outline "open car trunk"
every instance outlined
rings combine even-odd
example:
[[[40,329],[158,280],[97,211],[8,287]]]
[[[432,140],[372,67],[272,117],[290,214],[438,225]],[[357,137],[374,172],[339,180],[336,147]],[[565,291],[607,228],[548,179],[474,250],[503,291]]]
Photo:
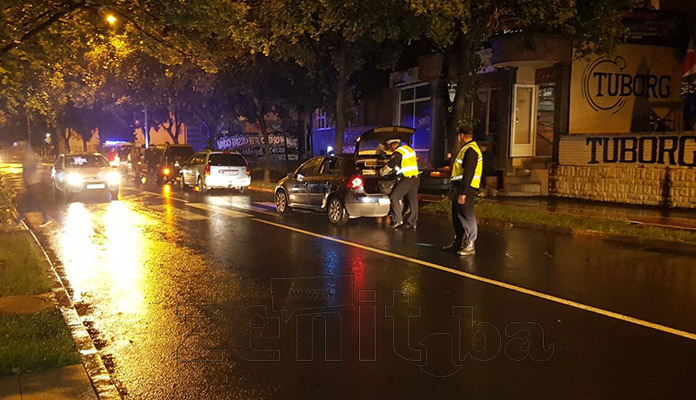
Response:
[[[397,138],[406,143],[410,143],[414,130],[410,128],[402,127],[378,127],[364,132],[357,140],[355,150],[355,166],[358,173],[363,179],[363,184],[365,192],[369,194],[390,194],[396,180],[395,170],[389,175],[383,177],[379,175],[379,170],[386,165],[391,157],[392,153],[386,150],[385,141]]]

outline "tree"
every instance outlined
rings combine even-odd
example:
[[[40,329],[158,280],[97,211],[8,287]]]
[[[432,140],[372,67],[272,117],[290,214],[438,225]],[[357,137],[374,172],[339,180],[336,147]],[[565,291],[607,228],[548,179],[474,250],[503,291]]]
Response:
[[[314,94],[313,85],[307,78],[307,72],[291,62],[284,62],[276,61],[259,53],[246,55],[230,61],[227,67],[219,73],[217,91],[223,103],[233,105],[234,114],[259,125],[264,147],[264,183],[270,183],[270,144],[267,118],[272,115],[282,119],[288,119],[289,109],[296,109],[314,101]]]
[[[263,0],[255,3],[251,11],[261,30],[260,45],[265,54],[271,54],[286,60],[293,60],[313,73],[313,77],[325,85],[325,96],[334,100],[326,103],[333,105],[336,124],[334,148],[336,152],[342,152],[346,122],[346,114],[351,93],[350,80],[370,59],[385,67],[393,67],[399,54],[394,49],[405,35],[403,30],[412,27],[402,22],[409,14],[404,2],[397,0],[377,0],[368,2],[359,0],[329,0],[325,1],[305,0]]]

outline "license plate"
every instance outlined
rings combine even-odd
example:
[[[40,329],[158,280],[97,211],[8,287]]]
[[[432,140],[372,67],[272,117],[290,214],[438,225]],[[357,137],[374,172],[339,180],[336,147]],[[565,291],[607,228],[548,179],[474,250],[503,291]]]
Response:
[[[368,169],[362,171],[363,175],[368,175],[373,176],[377,174],[376,170]]]
[[[90,189],[104,189],[105,187],[105,185],[103,184],[89,184],[85,186],[87,187],[85,188]]]
[[[223,170],[222,173],[224,175],[237,175],[238,173],[238,171],[234,170]]]
[[[390,200],[387,198],[379,198],[378,200],[378,204],[381,205],[388,205],[390,204]]]

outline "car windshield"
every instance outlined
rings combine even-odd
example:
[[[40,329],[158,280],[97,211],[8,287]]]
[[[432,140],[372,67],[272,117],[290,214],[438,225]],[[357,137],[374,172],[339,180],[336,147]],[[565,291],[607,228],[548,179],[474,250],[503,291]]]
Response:
[[[107,167],[108,163],[103,156],[99,155],[70,155],[65,157],[65,164],[67,168],[82,168]]]
[[[237,154],[211,154],[209,157],[209,164],[212,166],[247,166],[245,159],[241,155]]]

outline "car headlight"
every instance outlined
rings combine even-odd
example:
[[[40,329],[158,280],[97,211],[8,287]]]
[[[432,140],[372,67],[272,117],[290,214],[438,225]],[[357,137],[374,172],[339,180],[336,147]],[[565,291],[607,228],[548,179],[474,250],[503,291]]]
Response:
[[[84,180],[83,176],[78,173],[69,173],[71,174],[67,174],[66,179],[67,183],[72,186],[80,186],[82,185]]]
[[[107,176],[107,181],[109,185],[117,185],[121,182],[121,178],[120,174],[116,171],[110,171]]]

